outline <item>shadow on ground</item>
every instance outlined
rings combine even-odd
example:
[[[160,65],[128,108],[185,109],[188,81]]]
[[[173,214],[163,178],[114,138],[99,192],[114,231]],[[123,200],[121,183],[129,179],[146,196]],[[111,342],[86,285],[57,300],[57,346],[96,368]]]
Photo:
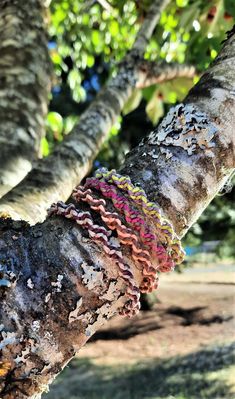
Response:
[[[158,323],[156,323],[154,319],[152,320],[147,320],[146,317],[143,317],[143,320],[139,320],[135,321],[136,322],[132,324],[130,323],[125,323],[124,326],[106,329],[102,329],[102,330],[96,332],[89,342],[94,342],[100,340],[116,340],[114,339],[126,340],[137,335],[146,333],[148,332],[157,330],[163,328],[163,326]]]
[[[201,306],[190,308],[184,308],[177,306],[170,306],[166,311],[167,314],[178,316],[182,318],[183,319],[181,323],[181,325],[186,326],[195,324],[204,325],[209,325],[213,323],[221,323],[232,320],[233,316],[232,315],[228,316],[220,315],[213,315],[209,317],[201,316],[200,312],[208,308],[205,306]]]
[[[155,399],[234,399],[234,392],[232,393],[230,384],[226,380],[226,372],[230,366],[234,364],[234,357],[235,343],[222,346],[210,347],[190,354],[186,356],[172,358],[161,360],[153,360],[141,364],[112,366],[103,366],[96,365],[91,361],[86,358],[78,358],[71,362],[69,367],[67,367],[52,387],[50,393],[43,396],[43,399]]]
[[[108,326],[95,333],[90,339],[88,344],[100,340],[126,340],[137,335],[161,329],[166,327],[168,322],[172,323],[173,321],[175,326],[178,325],[186,326],[193,325],[209,325],[215,323],[222,323],[233,319],[233,315],[213,314],[205,314],[209,307],[205,306],[190,307],[188,308],[177,306],[171,306],[165,309],[158,309],[158,313],[155,310],[151,311],[141,312],[141,317],[130,320],[123,320],[121,325],[116,325],[112,328]]]

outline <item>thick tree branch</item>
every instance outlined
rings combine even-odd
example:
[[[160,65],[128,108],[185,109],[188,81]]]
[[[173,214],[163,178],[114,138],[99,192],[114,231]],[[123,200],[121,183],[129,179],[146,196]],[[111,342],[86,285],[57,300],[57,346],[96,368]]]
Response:
[[[174,63],[160,62],[159,63],[146,61],[140,64],[139,71],[139,78],[136,84],[136,88],[144,88],[155,84],[160,83],[177,78],[183,77],[184,78],[191,78],[195,76],[196,72],[195,67],[191,65]]]
[[[1,399],[11,399],[40,398],[40,394],[95,331],[99,327],[123,306],[125,299],[124,293],[125,289],[123,282],[118,277],[118,271],[115,265],[103,254],[102,248],[98,247],[87,238],[83,231],[74,226],[67,220],[50,218],[43,225],[39,225],[29,228],[25,223],[2,221],[1,240],[1,263],[5,265],[0,272],[0,297],[1,301],[0,318],[0,393]],[[135,278],[141,280],[137,270]],[[4,281],[9,283],[4,287]]]
[[[48,158],[38,161],[31,172],[27,176],[20,184],[0,201],[0,211],[6,211],[14,218],[18,219],[19,217],[33,223],[44,220],[47,209],[51,203],[59,198],[66,200],[69,196],[74,186],[80,182],[90,169],[92,162],[103,142],[109,133],[110,129],[117,119],[123,107],[133,91],[139,78],[139,66],[142,62],[147,42],[150,38],[157,23],[160,17],[162,10],[170,0],[163,1],[156,0],[152,5],[144,23],[138,34],[133,48],[123,61],[120,66],[117,76],[111,79],[107,86],[101,92],[85,113],[81,117],[78,124],[75,128],[62,144],[58,146],[55,150]]]
[[[31,0],[27,2],[6,0],[0,3],[0,34],[1,38],[0,49],[0,145],[0,197],[21,181],[31,168],[32,161],[39,156],[40,142],[41,138],[44,134],[44,119],[47,112],[47,105],[50,86],[50,64],[43,18],[43,9],[39,0]]]
[[[2,378],[0,387],[2,399],[17,399],[40,398],[40,393],[94,332],[121,307],[125,301],[125,287],[120,277],[117,264],[104,252],[103,247],[88,237],[86,229],[82,230],[72,221],[57,217],[47,219],[43,224],[30,227],[23,222],[2,221],[0,247],[1,245],[0,294],[2,306],[0,310],[1,323],[1,333],[0,346],[2,356],[0,366]],[[235,101],[234,92],[235,72],[233,67],[235,59],[235,35],[231,35],[214,63],[200,81],[191,91],[183,104],[170,111],[156,131],[149,135],[143,143],[129,155],[121,172],[132,177],[132,181],[145,189],[149,199],[160,204],[163,212],[169,217],[179,235],[183,234],[205,207],[234,169],[234,146]],[[137,285],[141,282],[141,271],[132,262],[129,250],[124,247],[125,260],[129,263]],[[82,204],[80,210],[87,209]],[[108,203],[112,212],[112,204]]]
[[[211,200],[222,187],[235,168],[235,137],[234,133],[235,115],[235,94],[234,90],[235,78],[235,36],[233,32],[225,43],[219,55],[194,88],[192,88],[184,102],[184,106],[179,107],[170,111],[161,124],[137,149],[128,154],[123,173],[128,173],[133,180],[138,183],[145,189],[148,196],[152,201],[159,203],[173,224],[178,234],[183,235],[199,216]]]

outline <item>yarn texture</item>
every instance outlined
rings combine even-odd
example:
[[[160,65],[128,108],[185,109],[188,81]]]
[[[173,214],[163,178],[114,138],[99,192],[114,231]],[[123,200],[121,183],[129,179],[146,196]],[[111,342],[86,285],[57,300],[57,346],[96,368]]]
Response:
[[[85,185],[76,187],[72,195],[76,203],[82,201],[88,204],[89,208],[99,214],[102,221],[102,225],[95,223],[90,211],[82,212],[73,204],[67,204],[60,202],[53,204],[48,211],[49,215],[60,215],[73,220],[83,228],[87,230],[91,239],[102,245],[105,252],[117,264],[120,277],[125,281],[127,301],[119,313],[130,317],[138,313],[140,306],[140,293],[149,293],[158,287],[158,272],[169,272],[184,260],[184,252],[172,226],[162,214],[158,206],[154,203],[149,201],[143,189],[133,185],[129,177],[120,175],[114,170],[109,171],[103,167],[97,171],[94,177],[86,179]],[[139,288],[136,283],[131,268],[124,259],[123,250],[129,248],[133,262],[142,274],[142,281]],[[112,202],[116,212],[109,212],[107,199]]]

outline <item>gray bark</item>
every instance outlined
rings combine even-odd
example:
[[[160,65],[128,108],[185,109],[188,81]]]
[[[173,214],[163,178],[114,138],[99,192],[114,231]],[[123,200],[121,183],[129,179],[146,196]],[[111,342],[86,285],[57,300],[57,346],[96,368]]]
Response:
[[[2,221],[1,234],[1,281],[0,292],[2,305],[0,312],[2,322],[0,346],[2,351],[2,369],[1,398],[6,399],[40,398],[40,393],[94,332],[115,313],[125,303],[125,288],[118,274],[117,266],[105,255],[103,249],[88,238],[86,231],[76,226],[74,222],[55,217],[47,219],[44,223],[31,227],[22,222],[14,222],[7,219]],[[200,81],[191,91],[183,104],[168,114],[156,131],[149,135],[143,143],[128,156],[121,172],[130,176],[135,184],[140,184],[146,191],[149,199],[160,204],[162,211],[172,223],[178,234],[182,235],[214,195],[235,168],[233,127],[235,120],[235,105],[234,90],[235,74],[233,66],[235,59],[235,35],[231,33],[217,59]],[[136,284],[140,285],[141,273],[132,263],[129,252],[124,249],[125,255],[135,277]],[[108,207],[113,210],[111,203]]]
[[[44,133],[44,122],[47,111],[48,96],[50,89],[50,64],[43,15],[43,8],[39,0],[31,0],[27,2],[4,0],[0,5],[0,90],[0,148],[1,152],[0,165],[0,197],[21,181],[32,167],[32,161],[39,157],[40,141]]]
[[[47,210],[51,203],[59,198],[62,200],[67,200],[74,186],[78,184],[91,168],[93,160],[107,136],[112,126],[118,118],[123,107],[135,88],[136,87],[145,87],[149,85],[173,79],[176,77],[184,77],[191,78],[195,73],[195,68],[191,66],[174,64],[161,64],[149,63],[144,60],[130,57],[129,61],[121,66],[117,77],[111,81],[86,112],[81,117],[78,125],[70,135],[49,157],[37,162],[34,168],[22,182],[0,200],[0,211],[7,212],[15,219],[21,218],[30,222],[31,224],[45,220]]]
[[[182,236],[197,219],[212,199],[225,183],[234,171],[235,165],[235,137],[234,133],[235,115],[235,93],[234,89],[235,79],[235,40],[233,32],[225,43],[219,55],[197,84],[189,93],[184,102],[184,106],[177,110],[170,111],[161,124],[140,146],[128,155],[122,173],[128,173],[132,179],[143,187],[151,201],[159,203],[173,224],[177,233]],[[184,127],[177,128],[180,119],[186,121]],[[205,119],[205,123],[201,123],[201,119]],[[169,125],[173,128],[166,129]],[[177,118],[179,111],[181,116]],[[137,156],[138,163],[135,162]]]
[[[138,82],[136,84],[136,88],[144,88],[148,86],[174,79],[175,78],[191,78],[195,76],[196,72],[195,67],[191,65],[174,63],[160,62],[159,63],[151,62],[147,61],[141,65],[139,71],[140,69]]]
[[[73,227],[69,221],[51,218],[42,225],[38,225],[31,228],[23,222],[13,222],[6,220],[1,222],[1,241],[0,298],[1,302],[0,317],[0,397],[6,399],[39,398],[41,393],[88,339],[124,302],[124,286],[118,279],[118,274],[116,269],[108,259],[102,255],[102,250],[87,239],[83,231]],[[115,296],[115,304],[111,303]],[[50,247],[46,244],[51,241]]]

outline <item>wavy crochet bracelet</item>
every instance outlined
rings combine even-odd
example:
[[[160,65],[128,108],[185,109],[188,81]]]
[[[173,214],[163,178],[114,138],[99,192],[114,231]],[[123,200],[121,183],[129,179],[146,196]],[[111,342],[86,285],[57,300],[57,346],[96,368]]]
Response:
[[[162,216],[160,210],[155,203],[149,202],[143,189],[133,185],[129,177],[120,175],[114,170],[109,171],[104,168],[97,170],[95,177],[86,179],[85,184],[75,189],[72,196],[76,202],[85,201],[93,211],[98,212],[106,227],[95,224],[90,211],[82,212],[74,205],[61,202],[52,205],[48,211],[49,215],[60,215],[75,220],[82,228],[87,229],[90,238],[101,244],[106,254],[111,257],[118,266],[119,274],[126,284],[126,295],[128,299],[120,314],[130,316],[135,315],[140,310],[140,292],[147,293],[157,288],[158,280],[157,272],[168,272],[174,269],[175,265],[180,264],[184,257],[184,252],[171,224]],[[137,286],[130,265],[126,264],[122,253],[125,247],[129,248],[133,262],[142,274],[142,281],[139,289]],[[111,200],[116,212],[107,211],[107,199]],[[116,232],[118,240],[114,240],[112,230]]]

